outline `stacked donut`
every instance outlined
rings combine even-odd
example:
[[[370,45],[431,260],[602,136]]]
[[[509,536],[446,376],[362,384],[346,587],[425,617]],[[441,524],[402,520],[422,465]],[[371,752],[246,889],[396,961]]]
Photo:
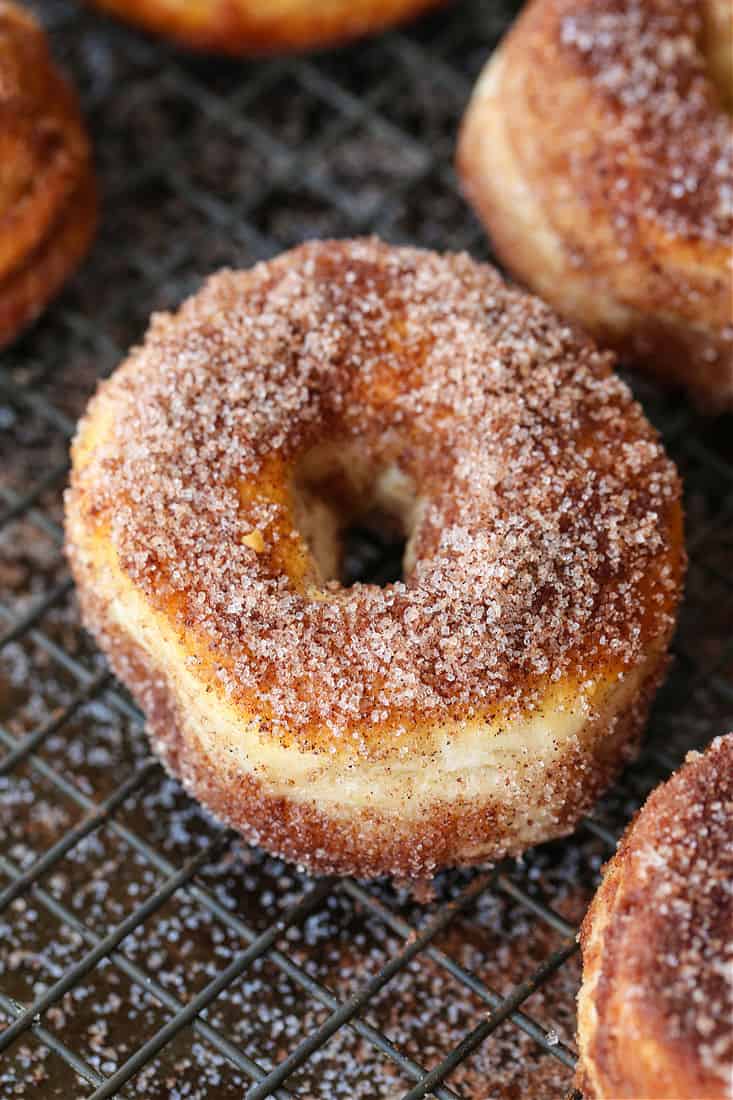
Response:
[[[84,132],[75,95],[52,63],[43,34],[35,22],[20,8],[0,1],[0,347],[34,319],[80,261],[91,240],[96,220],[96,196],[89,145]]]

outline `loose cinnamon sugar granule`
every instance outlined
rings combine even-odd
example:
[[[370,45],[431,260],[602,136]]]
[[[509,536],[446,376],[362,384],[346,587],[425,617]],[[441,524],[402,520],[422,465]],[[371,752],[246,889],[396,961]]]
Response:
[[[596,148],[596,156],[604,158],[603,170],[615,213],[615,229],[620,232],[625,224],[632,235],[640,218],[663,224],[671,235],[730,244],[733,228],[733,126],[709,71],[703,48],[702,4],[697,0],[604,0],[603,4],[586,3],[581,7],[559,0],[562,9],[561,44],[578,58],[610,105],[608,124],[603,135],[606,149]]]
[[[189,639],[204,636],[220,659],[219,677],[230,696],[254,708],[272,734],[318,748],[314,728],[366,754],[389,723],[392,751],[415,721],[437,722],[522,703],[574,669],[582,677],[610,664],[619,669],[638,660],[648,642],[669,632],[679,587],[680,552],[670,550],[670,523],[680,495],[676,472],[625,385],[610,372],[610,360],[537,300],[506,286],[495,272],[464,255],[446,256],[364,241],[311,243],[246,273],[219,273],[175,315],[156,315],[143,345],[103,387],[97,400],[111,403],[114,427],[76,478],[73,487],[93,523],[107,526],[125,572],[156,606],[176,610]],[[322,441],[339,442],[376,472],[394,464],[413,481],[424,504],[414,536],[416,560],[403,581],[385,587],[329,585],[319,590],[287,576],[281,564],[298,540],[283,496],[272,493],[277,463],[289,467]],[[247,542],[252,531],[261,533],[262,551]]]

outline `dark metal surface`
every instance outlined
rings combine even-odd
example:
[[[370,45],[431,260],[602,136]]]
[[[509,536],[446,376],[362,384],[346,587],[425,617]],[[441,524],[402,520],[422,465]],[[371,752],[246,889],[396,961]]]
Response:
[[[291,1097],[395,1100],[427,1096],[535,1100],[563,1095],[572,1085],[574,1005],[579,973],[574,934],[619,830],[646,794],[683,756],[733,726],[733,442],[730,419],[704,422],[681,399],[633,382],[685,476],[690,577],[671,674],[654,712],[642,757],[572,838],[490,871],[442,874],[420,900],[399,884],[317,880],[249,848],[211,822],[150,757],[140,716],[81,629],[61,548],[61,499],[72,427],[95,384],[141,336],[150,311],[173,306],[218,265],[245,266],[307,237],[376,232],[390,239],[489,255],[483,235],[458,193],[451,165],[457,123],[478,70],[517,6],[506,1],[461,2],[400,32],[310,58],[231,62],[189,57],[66,2],[36,4],[57,56],[80,87],[95,144],[104,194],[103,226],[89,263],[34,330],[1,359],[0,371],[0,1025],[0,1097]]]

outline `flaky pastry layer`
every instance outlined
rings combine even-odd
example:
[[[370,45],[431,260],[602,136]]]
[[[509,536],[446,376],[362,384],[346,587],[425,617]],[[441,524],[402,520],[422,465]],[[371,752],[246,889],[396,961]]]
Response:
[[[663,654],[653,652],[634,673],[587,684],[561,682],[527,716],[415,731],[420,742],[434,748],[376,761],[354,759],[346,747],[329,752],[308,752],[283,744],[262,730],[257,714],[234,707],[217,681],[200,673],[179,633],[136,592],[100,540],[89,541],[76,528],[72,513],[68,535],[76,543],[74,566],[86,621],[100,641],[116,673],[128,685],[146,713],[153,745],[171,772],[182,779],[188,791],[222,820],[270,851],[319,872],[424,877],[447,865],[479,863],[519,852],[548,837],[568,833],[636,750],[650,701],[666,664]]]

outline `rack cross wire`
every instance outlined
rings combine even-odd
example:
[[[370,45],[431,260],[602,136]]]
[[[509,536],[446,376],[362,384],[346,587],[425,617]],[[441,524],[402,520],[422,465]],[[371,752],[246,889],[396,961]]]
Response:
[[[690,573],[671,674],[655,708],[641,758],[573,836],[490,870],[441,874],[421,904],[400,884],[317,879],[254,851],[206,817],[150,757],[141,716],[81,629],[62,549],[61,502],[73,426],[95,384],[142,335],[149,312],[173,306],[218,265],[246,266],[309,237],[376,233],[390,240],[490,255],[483,233],[460,196],[451,164],[457,125],[476,75],[518,8],[509,0],[460,1],[411,26],[344,49],[296,58],[231,61],[190,56],[62,0],[33,4],[51,37],[55,54],[79,86],[95,145],[105,207],[99,238],[83,270],[35,328],[0,359],[0,1033],[0,1096],[315,1098],[369,1100],[550,1098],[572,1089],[574,1004],[579,972],[575,934],[603,863],[633,810],[690,749],[733,726],[733,439],[730,418],[706,423],[679,397],[630,379],[685,477]]]

